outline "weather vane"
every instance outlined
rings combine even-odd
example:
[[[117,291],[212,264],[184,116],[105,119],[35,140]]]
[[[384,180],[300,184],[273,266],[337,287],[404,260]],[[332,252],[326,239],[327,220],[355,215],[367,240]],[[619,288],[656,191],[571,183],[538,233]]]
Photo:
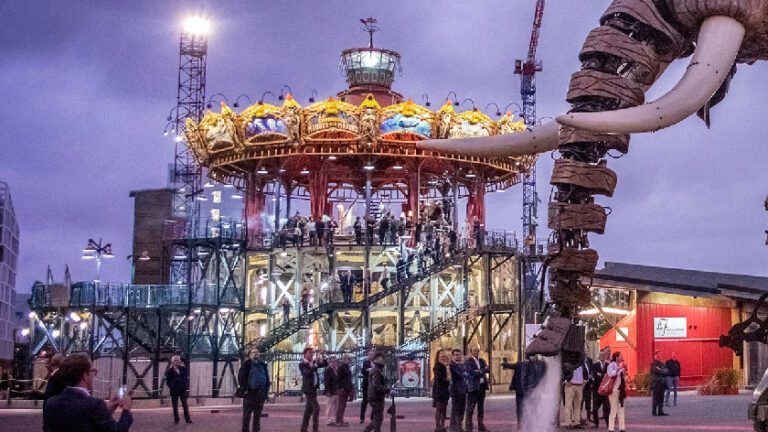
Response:
[[[363,25],[363,30],[369,34],[369,47],[373,49],[373,34],[379,30],[379,28],[377,25],[377,21],[374,17],[370,17],[366,19],[360,19],[360,21]]]

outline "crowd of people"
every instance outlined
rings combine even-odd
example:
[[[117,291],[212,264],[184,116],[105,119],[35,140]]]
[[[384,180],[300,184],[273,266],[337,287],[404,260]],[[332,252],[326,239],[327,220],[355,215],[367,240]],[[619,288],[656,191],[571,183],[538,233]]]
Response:
[[[482,223],[478,219],[466,224],[459,233],[446,218],[439,206],[431,212],[425,212],[421,217],[409,218],[402,214],[399,218],[388,210],[378,217],[371,215],[364,217],[357,217],[351,227],[352,236],[347,238],[350,244],[376,246],[400,246],[404,244],[414,249],[421,248],[437,256],[440,251],[453,251],[457,249],[459,238],[464,238],[477,247],[481,247],[484,241],[485,232]],[[277,246],[285,249],[289,245],[293,247],[332,247],[336,237],[344,233],[340,232],[339,223],[332,217],[325,215],[318,218],[306,217],[297,212],[294,216],[289,217],[280,229],[277,239]]]
[[[484,404],[486,393],[489,389],[490,381],[490,373],[487,362],[479,356],[480,352],[479,347],[472,347],[469,354],[466,358],[462,350],[455,348],[451,350],[442,350],[437,351],[433,368],[432,399],[435,410],[435,432],[446,432],[445,423],[448,402],[451,401],[450,422],[450,432],[472,432],[474,427],[473,416],[476,410],[478,431],[483,432],[488,430],[484,424]]]
[[[568,429],[580,429],[592,422],[594,428],[600,428],[600,420],[604,420],[608,431],[625,431],[625,403],[628,385],[627,365],[621,352],[611,353],[610,347],[604,347],[595,361],[586,356],[583,363],[576,368],[563,370],[562,396],[560,423]],[[673,395],[672,404],[677,406],[677,396],[681,367],[676,353],[672,353],[671,358],[664,362],[659,351],[656,351],[650,367],[650,389],[652,396],[652,416],[668,416],[663,407],[670,407],[670,395]]]
[[[86,354],[54,355],[49,358],[43,408],[43,432],[86,431],[128,431],[133,421],[131,393],[122,388],[107,401],[90,396],[98,371]],[[598,429],[603,419],[608,431],[625,431],[625,406],[628,384],[627,368],[622,352],[613,352],[607,347],[601,350],[597,359],[585,357],[583,362],[573,367],[563,367],[559,423],[567,429],[582,429],[590,423]],[[434,355],[431,395],[434,409],[435,432],[472,432],[476,423],[478,432],[487,431],[484,421],[484,401],[492,381],[487,361],[480,357],[480,349],[475,345],[466,356],[461,349],[439,350]],[[325,398],[325,416],[327,426],[344,427],[351,425],[345,419],[347,403],[354,400],[357,393],[353,375],[353,359],[350,354],[334,357],[308,347],[303,351],[299,369],[302,381],[301,390],[305,400],[301,432],[318,431],[320,419],[319,393],[321,384]],[[271,376],[267,363],[262,360],[258,349],[252,347],[238,372],[236,396],[243,399],[242,432],[259,432],[262,413],[271,389]],[[370,407],[370,420],[363,432],[380,432],[383,423],[385,401],[392,393],[392,386],[385,373],[384,353],[372,349],[361,365],[361,389],[360,424],[364,423]],[[664,407],[676,405],[681,366],[674,352],[667,361],[662,361],[660,352],[656,351],[650,367],[650,389],[652,393],[652,415],[667,416]],[[503,361],[501,367],[514,370],[510,387],[516,394],[518,430],[524,423],[523,403],[544,375],[544,362],[534,357],[513,364]],[[189,391],[189,370],[179,355],[171,357],[164,376],[171,400],[174,422],[179,423],[179,401],[186,423],[192,423],[187,402]],[[113,416],[118,409],[122,410],[116,421]],[[448,429],[445,424],[446,417],[450,419]]]

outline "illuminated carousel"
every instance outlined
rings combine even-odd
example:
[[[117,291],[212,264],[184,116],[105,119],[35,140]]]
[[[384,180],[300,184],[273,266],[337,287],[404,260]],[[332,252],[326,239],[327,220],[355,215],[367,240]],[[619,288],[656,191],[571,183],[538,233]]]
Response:
[[[267,185],[279,183],[296,198],[309,198],[312,218],[333,214],[333,203],[350,203],[365,195],[368,180],[373,201],[401,202],[403,212],[411,217],[418,212],[420,201],[437,198],[446,192],[446,185],[461,198],[468,198],[467,221],[484,220],[484,193],[514,186],[535,159],[530,156],[515,158],[481,158],[431,152],[417,149],[416,142],[430,138],[471,137],[515,133],[526,129],[522,121],[516,121],[509,112],[496,121],[477,109],[461,112],[454,111],[455,102],[448,100],[437,112],[406,99],[390,89],[399,61],[399,53],[371,47],[343,51],[341,59],[350,88],[326,99],[302,107],[289,93],[281,106],[259,102],[237,114],[222,101],[221,113],[207,112],[199,124],[187,119],[186,139],[198,162],[207,168],[210,178],[245,189],[247,223],[250,236],[259,236],[265,228],[263,217]]]
[[[525,131],[525,125],[508,112],[495,121],[475,108],[458,113],[459,101],[448,99],[436,112],[392,90],[395,74],[400,68],[400,54],[390,50],[371,47],[350,49],[341,53],[341,68],[350,86],[332,97],[303,106],[288,93],[280,106],[261,101],[237,113],[223,102],[219,113],[208,111],[198,124],[188,119],[185,132],[187,144],[212,179],[233,185],[244,192],[247,247],[244,269],[243,346],[258,346],[286,371],[278,379],[278,392],[295,390],[298,355],[307,344],[334,352],[362,350],[374,344],[407,353],[408,361],[417,362],[420,378],[414,381],[412,363],[408,386],[423,390],[428,378],[426,362],[435,347],[479,344],[496,370],[502,357],[515,358],[520,349],[519,278],[518,244],[513,235],[485,228],[482,246],[474,236],[472,225],[485,225],[485,193],[507,189],[520,181],[522,175],[535,161],[535,156],[484,158],[419,150],[416,143],[431,138],[458,138],[510,134]],[[382,275],[394,271],[407,253],[415,254],[419,246],[413,234],[417,223],[433,219],[438,206],[445,226],[460,234],[458,250],[448,259],[418,271],[414,268],[408,278],[392,278],[389,284],[381,283]],[[339,221],[338,240],[330,247],[278,245],[274,238],[291,214],[291,199],[309,200],[310,219]],[[398,245],[351,241],[352,222],[356,217],[377,222],[388,212],[406,223],[408,230]],[[333,279],[346,269],[356,278],[352,301],[343,302],[334,290]],[[303,289],[310,291],[309,311],[299,314]],[[460,224],[459,200],[466,200],[466,211]],[[275,203],[270,212],[267,196]]]

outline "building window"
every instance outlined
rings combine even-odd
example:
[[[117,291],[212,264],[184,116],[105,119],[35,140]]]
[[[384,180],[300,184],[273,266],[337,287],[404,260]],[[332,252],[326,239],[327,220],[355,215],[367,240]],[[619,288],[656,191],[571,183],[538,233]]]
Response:
[[[213,203],[221,203],[221,191],[213,191],[212,193],[213,199]]]

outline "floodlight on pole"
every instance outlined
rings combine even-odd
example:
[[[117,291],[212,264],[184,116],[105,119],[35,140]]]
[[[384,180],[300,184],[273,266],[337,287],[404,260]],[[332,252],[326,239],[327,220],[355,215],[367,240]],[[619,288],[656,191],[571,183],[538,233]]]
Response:
[[[183,25],[183,31],[189,34],[199,36],[205,36],[209,33],[210,29],[210,22],[205,18],[201,16],[190,16],[184,20]]]

